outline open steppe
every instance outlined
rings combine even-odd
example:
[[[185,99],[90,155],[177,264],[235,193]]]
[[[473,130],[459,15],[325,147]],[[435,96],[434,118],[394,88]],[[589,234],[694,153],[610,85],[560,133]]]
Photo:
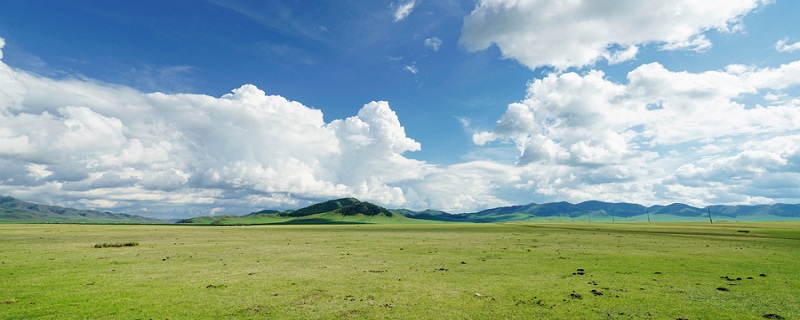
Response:
[[[337,318],[522,319],[727,319],[800,318],[800,258],[800,223],[554,223],[460,224],[456,223],[235,226],[24,224],[0,224],[0,319],[61,318],[175,319],[188,318],[272,318],[325,319]],[[102,243],[137,243],[129,246],[95,248]]]

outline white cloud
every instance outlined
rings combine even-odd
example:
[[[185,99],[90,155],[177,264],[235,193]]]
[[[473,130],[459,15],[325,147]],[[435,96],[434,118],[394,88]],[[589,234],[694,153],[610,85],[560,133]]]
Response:
[[[520,169],[516,167],[487,161],[474,161],[434,169],[421,180],[417,180],[412,185],[416,198],[409,198],[409,204],[415,207],[425,207],[436,208],[452,212],[465,212],[476,209],[510,205],[514,203],[504,199],[508,192],[514,192],[513,183],[519,180]]]
[[[393,4],[393,7],[395,7],[394,16],[394,22],[398,22],[404,20],[412,11],[416,5],[415,0],[407,0],[397,4]]]
[[[603,56],[608,62],[608,63],[612,65],[631,60],[633,60],[638,52],[638,47],[634,45],[630,45],[627,49],[623,50],[615,51],[613,53],[609,52],[604,53]]]
[[[789,195],[775,187],[792,172],[800,174],[800,157],[792,144],[800,127],[800,107],[790,99],[766,105],[743,105],[738,99],[746,95],[771,96],[773,91],[797,86],[800,82],[800,61],[778,67],[761,69],[732,66],[722,71],[695,73],[670,71],[656,63],[643,65],[628,73],[628,83],[616,83],[606,79],[602,72],[552,74],[530,83],[525,101],[511,104],[492,130],[476,132],[472,141],[481,146],[497,140],[512,141],[519,151],[518,166],[529,169],[523,178],[548,183],[531,185],[537,193],[575,201],[594,199],[641,202],[679,201],[696,204],[711,203],[747,203],[751,201],[767,201],[768,197],[754,198],[750,195],[765,194],[767,190],[755,191],[756,187],[770,189],[785,199]]]
[[[512,0],[481,0],[470,15],[465,18],[460,43],[472,51],[487,49],[492,43],[497,45],[505,57],[515,59],[532,69],[542,66],[552,66],[560,70],[591,65],[603,57],[613,64],[634,58],[636,46],[652,43],[660,44],[663,50],[681,49],[702,51],[710,48],[711,44],[704,34],[708,30],[735,31],[740,29],[739,20],[758,6],[770,2],[766,0],[746,0],[726,1],[722,3],[687,0],[675,0],[651,2],[631,0],[609,2],[595,1],[569,1],[556,4],[543,0],[516,1]]]
[[[791,44],[787,44],[788,39],[782,39],[778,41],[777,41],[775,45],[775,49],[780,52],[791,52],[795,51],[800,50],[800,42],[796,42]]]
[[[416,65],[407,65],[406,67],[405,65],[405,70],[413,74],[417,74],[418,72],[418,67],[417,69]]]
[[[52,79],[12,68],[0,62],[0,184],[0,193],[42,202],[153,214],[180,208],[176,215],[205,214],[219,207],[227,212],[244,213],[241,208],[295,208],[315,200],[352,196],[387,206],[462,212],[539,200],[577,202],[591,199],[651,203],[678,201],[692,204],[784,201],[798,202],[800,109],[800,100],[791,94],[800,82],[800,61],[772,68],[732,65],[720,70],[694,73],[672,71],[657,63],[642,65],[628,73],[626,83],[610,81],[602,71],[568,72],[530,81],[526,100],[510,104],[493,129],[475,132],[472,140],[484,150],[504,151],[516,147],[516,164],[476,157],[474,161],[438,166],[405,156],[423,147],[409,136],[387,101],[366,103],[355,116],[325,122],[323,112],[245,84],[220,97],[197,94],[144,93],[124,86],[104,84],[85,79]],[[599,53],[612,64],[634,59],[640,45],[619,43]],[[750,97],[762,104],[743,104]],[[419,70],[412,63],[406,70],[415,73]]]
[[[424,45],[434,51],[438,51],[441,47],[443,42],[440,38],[436,37],[432,37],[424,40]]]
[[[355,116],[325,122],[322,111],[265,92],[252,85],[244,85],[220,97],[196,94],[143,93],[127,87],[100,83],[85,79],[52,79],[13,69],[0,61],[0,152],[0,193],[45,203],[156,215],[187,216],[221,212],[246,213],[255,208],[294,208],[318,200],[351,196],[386,206],[419,209],[434,208],[459,212],[479,209],[496,204],[510,204],[493,192],[507,190],[506,183],[519,170],[512,166],[479,162],[440,167],[406,157],[405,153],[421,150],[420,143],[409,137],[396,114],[385,100],[366,103]]]
[[[666,43],[660,47],[662,48],[660,49],[669,51],[676,50],[687,50],[699,52],[703,52],[708,50],[712,47],[712,43],[707,38],[705,35],[700,34],[691,38],[678,40]]]

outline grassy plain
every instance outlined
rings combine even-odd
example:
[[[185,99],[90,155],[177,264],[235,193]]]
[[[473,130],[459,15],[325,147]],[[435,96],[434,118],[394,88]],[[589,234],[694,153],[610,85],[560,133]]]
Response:
[[[398,224],[230,226],[223,227],[160,225],[0,225],[0,319],[65,318],[169,319],[209,318],[281,318],[314,319],[349,318],[506,319],[761,319],[770,313],[788,319],[800,319],[800,262],[800,223],[726,223],[722,224],[674,223]],[[95,248],[95,244],[137,242],[138,246]]]

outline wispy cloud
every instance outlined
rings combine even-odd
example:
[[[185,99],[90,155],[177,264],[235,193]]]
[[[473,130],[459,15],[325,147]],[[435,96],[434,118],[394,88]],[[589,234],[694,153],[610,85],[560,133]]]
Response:
[[[395,17],[394,21],[397,22],[404,20],[412,11],[416,4],[416,0],[409,0],[411,1],[406,1],[396,5],[396,9],[394,13],[394,17]]]
[[[424,40],[424,45],[434,51],[438,51],[441,47],[443,42],[440,38],[436,37],[432,37]]]
[[[309,25],[305,24],[287,7],[278,2],[270,1],[262,2],[259,7],[253,6],[248,6],[243,4],[218,0],[207,0],[208,2],[239,14],[259,24],[279,32],[291,35],[298,35],[310,39],[318,41],[327,41],[325,35],[326,31],[318,25]]]
[[[409,72],[413,74],[417,74],[418,72],[418,68],[414,65],[409,65],[404,68]]]
[[[780,52],[791,52],[795,51],[800,50],[800,42],[796,42],[791,44],[787,44],[788,39],[782,39],[778,41],[777,41],[775,45],[775,49]]]

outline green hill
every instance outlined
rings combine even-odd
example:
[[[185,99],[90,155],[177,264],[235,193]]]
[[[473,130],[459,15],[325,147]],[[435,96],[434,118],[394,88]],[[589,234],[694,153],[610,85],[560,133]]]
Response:
[[[352,205],[360,203],[360,201],[354,198],[343,198],[341,199],[331,200],[319,203],[302,208],[297,210],[280,213],[281,216],[292,217],[301,217],[328,212],[330,212]]]
[[[4,196],[0,198],[0,222],[9,223],[124,223],[133,224],[166,223],[166,221],[134,215],[118,213],[104,212],[93,210],[83,210],[38,204],[19,200],[12,197]]]
[[[242,216],[220,216],[198,217],[182,220],[177,223],[201,225],[250,225],[273,224],[279,225],[284,224],[380,224],[417,223],[425,221],[410,218],[377,205],[367,202],[362,202],[354,198],[342,198],[319,203],[295,210],[282,211],[270,210],[262,210]]]
[[[217,224],[221,221],[229,219],[239,218],[239,216],[231,215],[224,215],[220,216],[202,216],[184,219],[176,222],[176,223],[181,224],[207,225]]]

